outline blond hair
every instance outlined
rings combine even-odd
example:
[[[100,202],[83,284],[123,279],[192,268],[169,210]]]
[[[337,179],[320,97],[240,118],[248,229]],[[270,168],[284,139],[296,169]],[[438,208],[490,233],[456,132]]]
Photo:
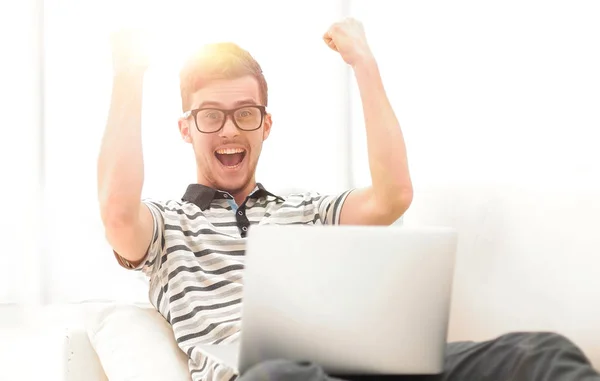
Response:
[[[212,80],[225,79],[235,79],[249,75],[253,77],[258,81],[260,100],[264,106],[267,106],[268,98],[268,91],[267,84],[260,66],[256,60],[245,50],[233,43],[227,42],[206,45],[201,49],[194,53],[185,63],[180,73],[180,89],[182,104],[182,111],[187,112],[191,106],[191,95]]]

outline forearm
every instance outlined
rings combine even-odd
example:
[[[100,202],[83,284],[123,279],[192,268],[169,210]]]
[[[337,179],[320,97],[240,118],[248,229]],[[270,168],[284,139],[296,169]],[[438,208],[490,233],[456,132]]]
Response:
[[[376,61],[371,56],[363,60],[353,66],[362,102],[367,141],[369,165],[371,174],[373,194],[378,199],[385,203],[412,196],[412,185],[409,172],[407,154],[404,139],[399,123],[387,97]]]
[[[111,105],[98,159],[97,175],[98,179],[98,195],[103,221],[118,219],[134,218],[138,216],[144,177],[141,129],[142,94],[143,84],[143,73],[135,73],[133,74],[119,74],[114,77]]]

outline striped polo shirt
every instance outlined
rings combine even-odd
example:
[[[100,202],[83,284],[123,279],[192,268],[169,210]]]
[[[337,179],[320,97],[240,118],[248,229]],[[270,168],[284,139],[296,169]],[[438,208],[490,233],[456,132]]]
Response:
[[[284,224],[305,224],[309,225],[338,224],[343,203],[350,191],[328,196],[310,192],[290,195],[284,198],[271,194],[260,183],[240,206],[236,204],[231,194],[198,184],[191,184],[180,201],[171,200],[165,201],[143,200],[152,213],[154,224],[152,241],[145,260],[135,268],[116,253],[117,260],[124,267],[141,271],[149,277],[149,301],[171,325],[178,345],[189,357],[189,368],[192,380],[232,380],[238,376],[232,369],[208,358],[196,347],[201,344],[229,344],[239,340],[245,250],[248,231],[255,225]]]

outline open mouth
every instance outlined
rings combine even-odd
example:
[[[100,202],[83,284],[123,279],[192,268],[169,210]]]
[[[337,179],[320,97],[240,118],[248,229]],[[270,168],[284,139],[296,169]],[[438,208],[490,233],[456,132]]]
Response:
[[[220,163],[227,168],[234,169],[240,166],[244,159],[246,155],[246,150],[241,148],[220,148],[222,149],[217,149],[214,153],[215,156]]]

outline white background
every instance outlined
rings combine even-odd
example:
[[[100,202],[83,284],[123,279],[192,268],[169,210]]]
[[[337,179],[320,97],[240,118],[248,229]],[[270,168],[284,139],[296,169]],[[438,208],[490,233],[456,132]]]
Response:
[[[0,2],[0,49],[1,53],[0,70],[0,197],[2,204],[2,214],[0,220],[0,303],[38,303],[40,286],[38,262],[41,254],[39,237],[42,226],[40,219],[41,197],[41,156],[42,152],[40,107],[43,99],[40,91],[41,71],[41,42],[39,6],[32,1],[16,2]]]
[[[447,224],[460,227],[464,232],[457,272],[466,281],[457,284],[455,321],[469,324],[474,337],[486,337],[499,330],[543,327],[567,331],[596,353],[600,312],[597,307],[600,244],[597,240],[600,185],[598,134],[600,126],[600,5],[594,1],[561,2],[521,1],[400,2],[351,0],[351,13],[362,20],[405,135],[416,197],[406,222]],[[156,197],[180,197],[187,184],[194,181],[194,162],[188,145],[180,143],[175,122],[180,110],[175,65],[185,51],[205,42],[233,40],[249,50],[262,65],[270,87],[270,110],[274,117],[274,132],[265,145],[258,179],[273,190],[296,187],[332,192],[369,183],[364,128],[356,86],[345,65],[319,40],[329,24],[342,16],[346,2],[239,2],[218,8],[211,2],[176,2],[164,9],[119,2],[124,16],[119,20],[108,20],[117,3],[49,0],[46,4],[43,131],[40,127],[39,69],[34,58],[39,53],[30,2],[3,2],[0,11],[3,50],[10,53],[0,69],[0,100],[6,109],[0,115],[0,163],[4,216],[1,220],[0,303],[63,303],[94,299],[137,300],[145,298],[145,284],[117,266],[103,238],[96,203],[95,168],[110,95],[110,61],[107,32],[119,25],[138,23],[152,26],[161,39],[154,49],[155,65],[147,78],[144,113],[144,150],[147,173],[144,194]],[[147,16],[141,22],[126,18],[137,10]],[[455,338],[467,331],[453,323]],[[484,327],[483,321],[496,325],[493,332]],[[312,113],[297,112],[310,106]]]
[[[366,23],[372,46],[378,57],[388,92],[403,127],[409,146],[409,158],[416,185],[457,183],[490,184],[504,183],[555,188],[597,186],[600,182],[597,165],[600,161],[597,147],[600,95],[599,4],[593,1],[560,2],[524,1],[483,2],[473,1],[431,2],[389,2],[377,1],[353,1],[354,13]],[[367,184],[369,180],[365,146],[360,135],[362,125],[354,123],[356,159],[353,163],[357,183]],[[359,99],[354,97],[351,109],[359,114]]]

